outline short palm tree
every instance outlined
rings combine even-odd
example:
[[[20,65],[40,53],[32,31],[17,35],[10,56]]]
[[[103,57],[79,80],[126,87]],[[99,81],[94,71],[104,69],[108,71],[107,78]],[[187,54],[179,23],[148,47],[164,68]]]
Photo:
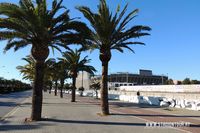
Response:
[[[60,87],[60,98],[63,98],[63,92],[64,84],[66,79],[69,78],[69,73],[68,66],[62,58],[58,58],[58,69],[57,73],[59,73]]]
[[[23,66],[18,66],[16,67],[20,72],[23,76],[23,79],[28,80],[32,82],[34,80],[35,72],[35,66],[36,62],[32,56],[30,55],[29,55],[24,58],[21,59],[27,62],[27,64]],[[50,80],[50,79],[52,75],[52,69],[54,62],[55,64],[55,59],[51,58],[49,58],[49,59],[45,61],[45,72],[44,79],[45,83]]]
[[[75,102],[75,96],[76,84],[76,80],[78,73],[78,72],[83,71],[85,71],[93,75],[96,71],[94,67],[89,65],[87,65],[90,61],[90,59],[86,59],[89,57],[87,56],[85,56],[82,60],[81,57],[81,53],[80,51],[76,49],[75,51],[71,50],[70,50],[67,52],[63,53],[63,58],[58,59],[60,60],[64,60],[62,61],[65,62],[67,64],[70,75],[72,79],[72,97],[71,102]]]
[[[28,80],[32,82],[34,79],[35,74],[34,76],[35,71],[34,73],[35,65],[35,61],[33,57],[29,55],[24,58],[21,59],[27,62],[27,64],[23,66],[17,66],[16,68],[19,70],[23,77],[23,79]]]
[[[100,0],[100,3],[98,7],[98,13],[93,13],[88,7],[82,6],[76,8],[85,16],[85,17],[90,23],[92,27],[90,36],[87,37],[91,49],[98,49],[100,52],[99,57],[102,63],[102,79],[101,94],[101,98],[102,114],[107,115],[109,114],[108,95],[108,88],[107,84],[108,80],[108,64],[111,58],[112,54],[111,55],[111,50],[118,50],[119,52],[123,52],[123,49],[128,49],[134,52],[130,45],[135,44],[143,44],[141,45],[145,44],[141,42],[137,42],[133,41],[133,38],[140,38],[138,37],[149,35],[149,33],[144,32],[152,30],[147,26],[138,25],[134,26],[128,26],[129,22],[134,19],[137,13],[138,13],[138,9],[134,10],[125,16],[127,9],[128,5],[125,6],[121,12],[120,11],[120,6],[118,6],[116,13],[114,13],[110,12],[109,8],[107,5],[106,0]],[[126,28],[129,27],[131,28]]]
[[[82,40],[77,38],[82,36],[80,31],[84,31],[86,25],[82,23],[69,18],[69,12],[62,4],[62,0],[56,1],[58,0],[53,0],[52,4],[51,9],[48,9],[46,0],[34,0],[36,1],[28,0],[20,0],[18,5],[10,3],[0,3],[0,29],[2,29],[0,32],[0,40],[8,40],[5,50],[6,51],[13,47],[15,51],[26,46],[31,45],[31,53],[36,62],[35,69],[34,83],[33,88],[32,107],[31,120],[36,120],[36,121],[41,119],[42,105],[42,94],[44,71],[44,63],[47,58],[49,54],[49,47],[54,48],[60,51],[59,47],[68,48],[66,44],[73,44],[82,43]]]
[[[94,90],[96,94],[94,95],[96,95],[96,99],[98,99],[98,90],[100,90],[101,86],[101,81],[99,79],[95,78],[93,78],[91,83],[90,84],[90,89],[93,89]]]
[[[59,76],[60,78],[59,74],[61,73],[58,73],[58,72],[60,68],[59,64],[57,62],[53,64],[52,71],[52,81],[53,81],[55,86],[54,87],[54,95],[57,96],[58,86]]]
[[[45,61],[45,68],[44,72],[45,70],[44,79],[44,87],[50,86],[49,87],[50,89],[49,90],[53,89],[52,88],[52,86],[53,82],[52,84],[53,80],[52,82],[53,70],[54,65],[56,62],[57,61],[53,58],[49,58],[49,59]]]

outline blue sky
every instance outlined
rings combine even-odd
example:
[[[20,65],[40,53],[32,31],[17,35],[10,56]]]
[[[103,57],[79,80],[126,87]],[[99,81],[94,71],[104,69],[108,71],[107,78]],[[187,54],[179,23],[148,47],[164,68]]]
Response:
[[[163,74],[168,76],[173,79],[182,80],[187,77],[200,80],[200,70],[199,72],[200,64],[200,51],[200,39],[199,35],[200,27],[200,16],[199,14],[200,10],[199,6],[200,2],[199,0],[107,0],[112,10],[115,11],[118,4],[125,5],[128,1],[129,5],[129,11],[130,11],[138,7],[140,11],[137,16],[129,25],[135,25],[139,24],[146,25],[152,27],[151,36],[142,37],[138,40],[147,44],[144,46],[136,45],[132,47],[136,53],[134,54],[129,51],[127,51],[123,54],[113,51],[112,54],[112,58],[109,65],[109,73],[120,72],[125,72],[138,73],[138,69],[148,69],[152,70],[154,74],[158,74],[159,75]],[[16,70],[16,66],[25,64],[21,59],[30,53],[30,47],[20,50],[14,53],[12,49],[5,54],[3,54],[3,49],[5,45],[5,42],[0,42],[0,77],[21,79],[22,77],[18,71]],[[71,17],[81,17],[81,20],[88,23],[78,11],[73,8],[77,5],[86,5],[96,11],[96,6],[99,0],[64,0],[64,4],[70,11]],[[91,53],[83,53],[83,55],[88,55],[92,60],[91,65],[95,66],[99,75],[101,72],[101,63],[99,60],[99,51],[95,51]],[[0,2],[14,2],[18,2],[18,0],[0,0]],[[57,51],[54,56],[51,53],[50,57],[59,57],[60,55]],[[47,0],[50,6],[51,0]]]

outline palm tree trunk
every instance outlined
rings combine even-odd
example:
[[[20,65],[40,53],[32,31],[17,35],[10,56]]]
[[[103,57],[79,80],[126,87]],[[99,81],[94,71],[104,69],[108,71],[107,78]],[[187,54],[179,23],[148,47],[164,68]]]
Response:
[[[109,111],[108,96],[108,84],[107,86],[108,78],[108,62],[104,61],[103,63],[102,61],[102,77],[101,92],[101,102],[102,114],[105,115],[109,115]]]
[[[54,95],[57,96],[57,92],[58,82],[56,79],[55,84],[55,88]]]
[[[44,61],[38,61],[36,60],[35,72],[35,76],[33,89],[32,100],[32,109],[31,120],[33,120],[37,121],[41,119],[42,109],[42,98],[43,98],[42,94],[43,86],[44,70]]]
[[[75,98],[76,84],[76,77],[73,77],[72,80],[73,84],[72,89],[72,97],[71,102],[75,102]]]
[[[99,90],[95,89],[96,95],[96,99],[98,99],[98,91]]]
[[[52,82],[50,83],[49,94],[51,94],[52,86]]]
[[[63,98],[63,94],[62,90],[63,92],[64,80],[62,78],[60,81],[61,85],[60,92],[60,98]]]

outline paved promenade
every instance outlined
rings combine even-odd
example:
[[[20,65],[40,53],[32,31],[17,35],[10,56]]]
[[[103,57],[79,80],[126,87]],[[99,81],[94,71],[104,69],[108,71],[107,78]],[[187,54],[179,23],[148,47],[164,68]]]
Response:
[[[20,92],[16,92],[8,94],[0,94],[0,120],[1,118],[1,117],[5,116],[7,113],[14,109],[14,108],[28,97],[32,95],[32,91],[30,90],[28,91]]]
[[[43,115],[44,121],[28,123],[24,123],[24,119],[30,116],[31,108],[31,97],[26,99],[22,104],[7,114],[4,121],[0,122],[0,132],[11,133],[135,133],[182,133],[187,132],[200,133],[200,112],[181,110],[176,109],[172,111],[154,107],[145,106],[141,106],[135,105],[131,103],[125,103],[117,101],[111,101],[110,111],[112,114],[108,116],[103,116],[97,115],[100,111],[99,101],[93,98],[83,97],[77,97],[77,102],[73,103],[70,102],[70,96],[65,94],[63,99],[60,99],[59,96],[56,97],[51,94],[44,93],[43,110]],[[146,127],[146,123],[151,121],[158,122],[178,122],[182,121],[191,123],[190,127],[178,128]]]

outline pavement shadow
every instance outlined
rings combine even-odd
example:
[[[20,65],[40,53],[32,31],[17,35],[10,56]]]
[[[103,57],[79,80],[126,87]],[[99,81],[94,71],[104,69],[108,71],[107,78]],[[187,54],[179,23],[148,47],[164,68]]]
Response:
[[[190,127],[200,128],[200,124],[196,125],[194,124],[190,124],[189,128]]]
[[[31,96],[32,92],[29,90],[30,91],[19,92],[15,92],[7,94],[0,95],[0,99],[3,98],[17,99]]]
[[[57,106],[67,105],[69,103],[61,103],[55,102],[57,103],[53,102],[55,103],[52,102],[52,103],[43,102],[43,105],[59,105]]]
[[[122,125],[120,126],[146,126],[146,123],[136,123],[120,122],[113,122],[97,121],[91,121],[75,120],[66,120],[58,119],[46,118],[48,119],[43,119],[43,121],[54,122],[58,123],[62,123],[77,124],[84,124],[89,125],[87,124],[92,125],[107,125],[118,126]]]
[[[194,117],[195,118],[200,117],[200,116],[184,115],[168,115],[154,114],[123,114],[117,113],[113,113],[110,115],[114,115],[127,116],[141,116],[154,117],[177,117],[177,118],[181,117],[185,118],[188,117],[192,117],[190,118]]]
[[[16,107],[17,105],[21,106],[25,106],[30,105],[32,104],[27,102],[25,103],[20,103],[20,104],[16,102],[0,102],[0,107]]]
[[[18,104],[16,102],[0,102],[0,107],[14,107]]]
[[[115,102],[113,101],[108,103],[111,105],[113,105],[117,107],[131,107],[144,108],[162,108],[162,107],[154,105],[144,104],[139,104],[127,102]]]
[[[0,126],[0,131],[8,131],[15,130],[13,131],[22,130],[26,130],[35,129],[39,128],[39,125],[30,125],[32,126],[28,125],[30,126],[24,125],[2,125],[4,126]]]
[[[39,123],[35,124],[26,124],[16,125],[18,124],[14,125],[8,125],[4,124],[0,125],[0,131],[18,131],[22,130],[20,131],[26,130],[30,130],[42,128],[42,127],[48,125],[46,124]]]
[[[33,104],[29,102],[24,102],[26,103],[22,103],[18,106],[22,107],[29,106]]]

